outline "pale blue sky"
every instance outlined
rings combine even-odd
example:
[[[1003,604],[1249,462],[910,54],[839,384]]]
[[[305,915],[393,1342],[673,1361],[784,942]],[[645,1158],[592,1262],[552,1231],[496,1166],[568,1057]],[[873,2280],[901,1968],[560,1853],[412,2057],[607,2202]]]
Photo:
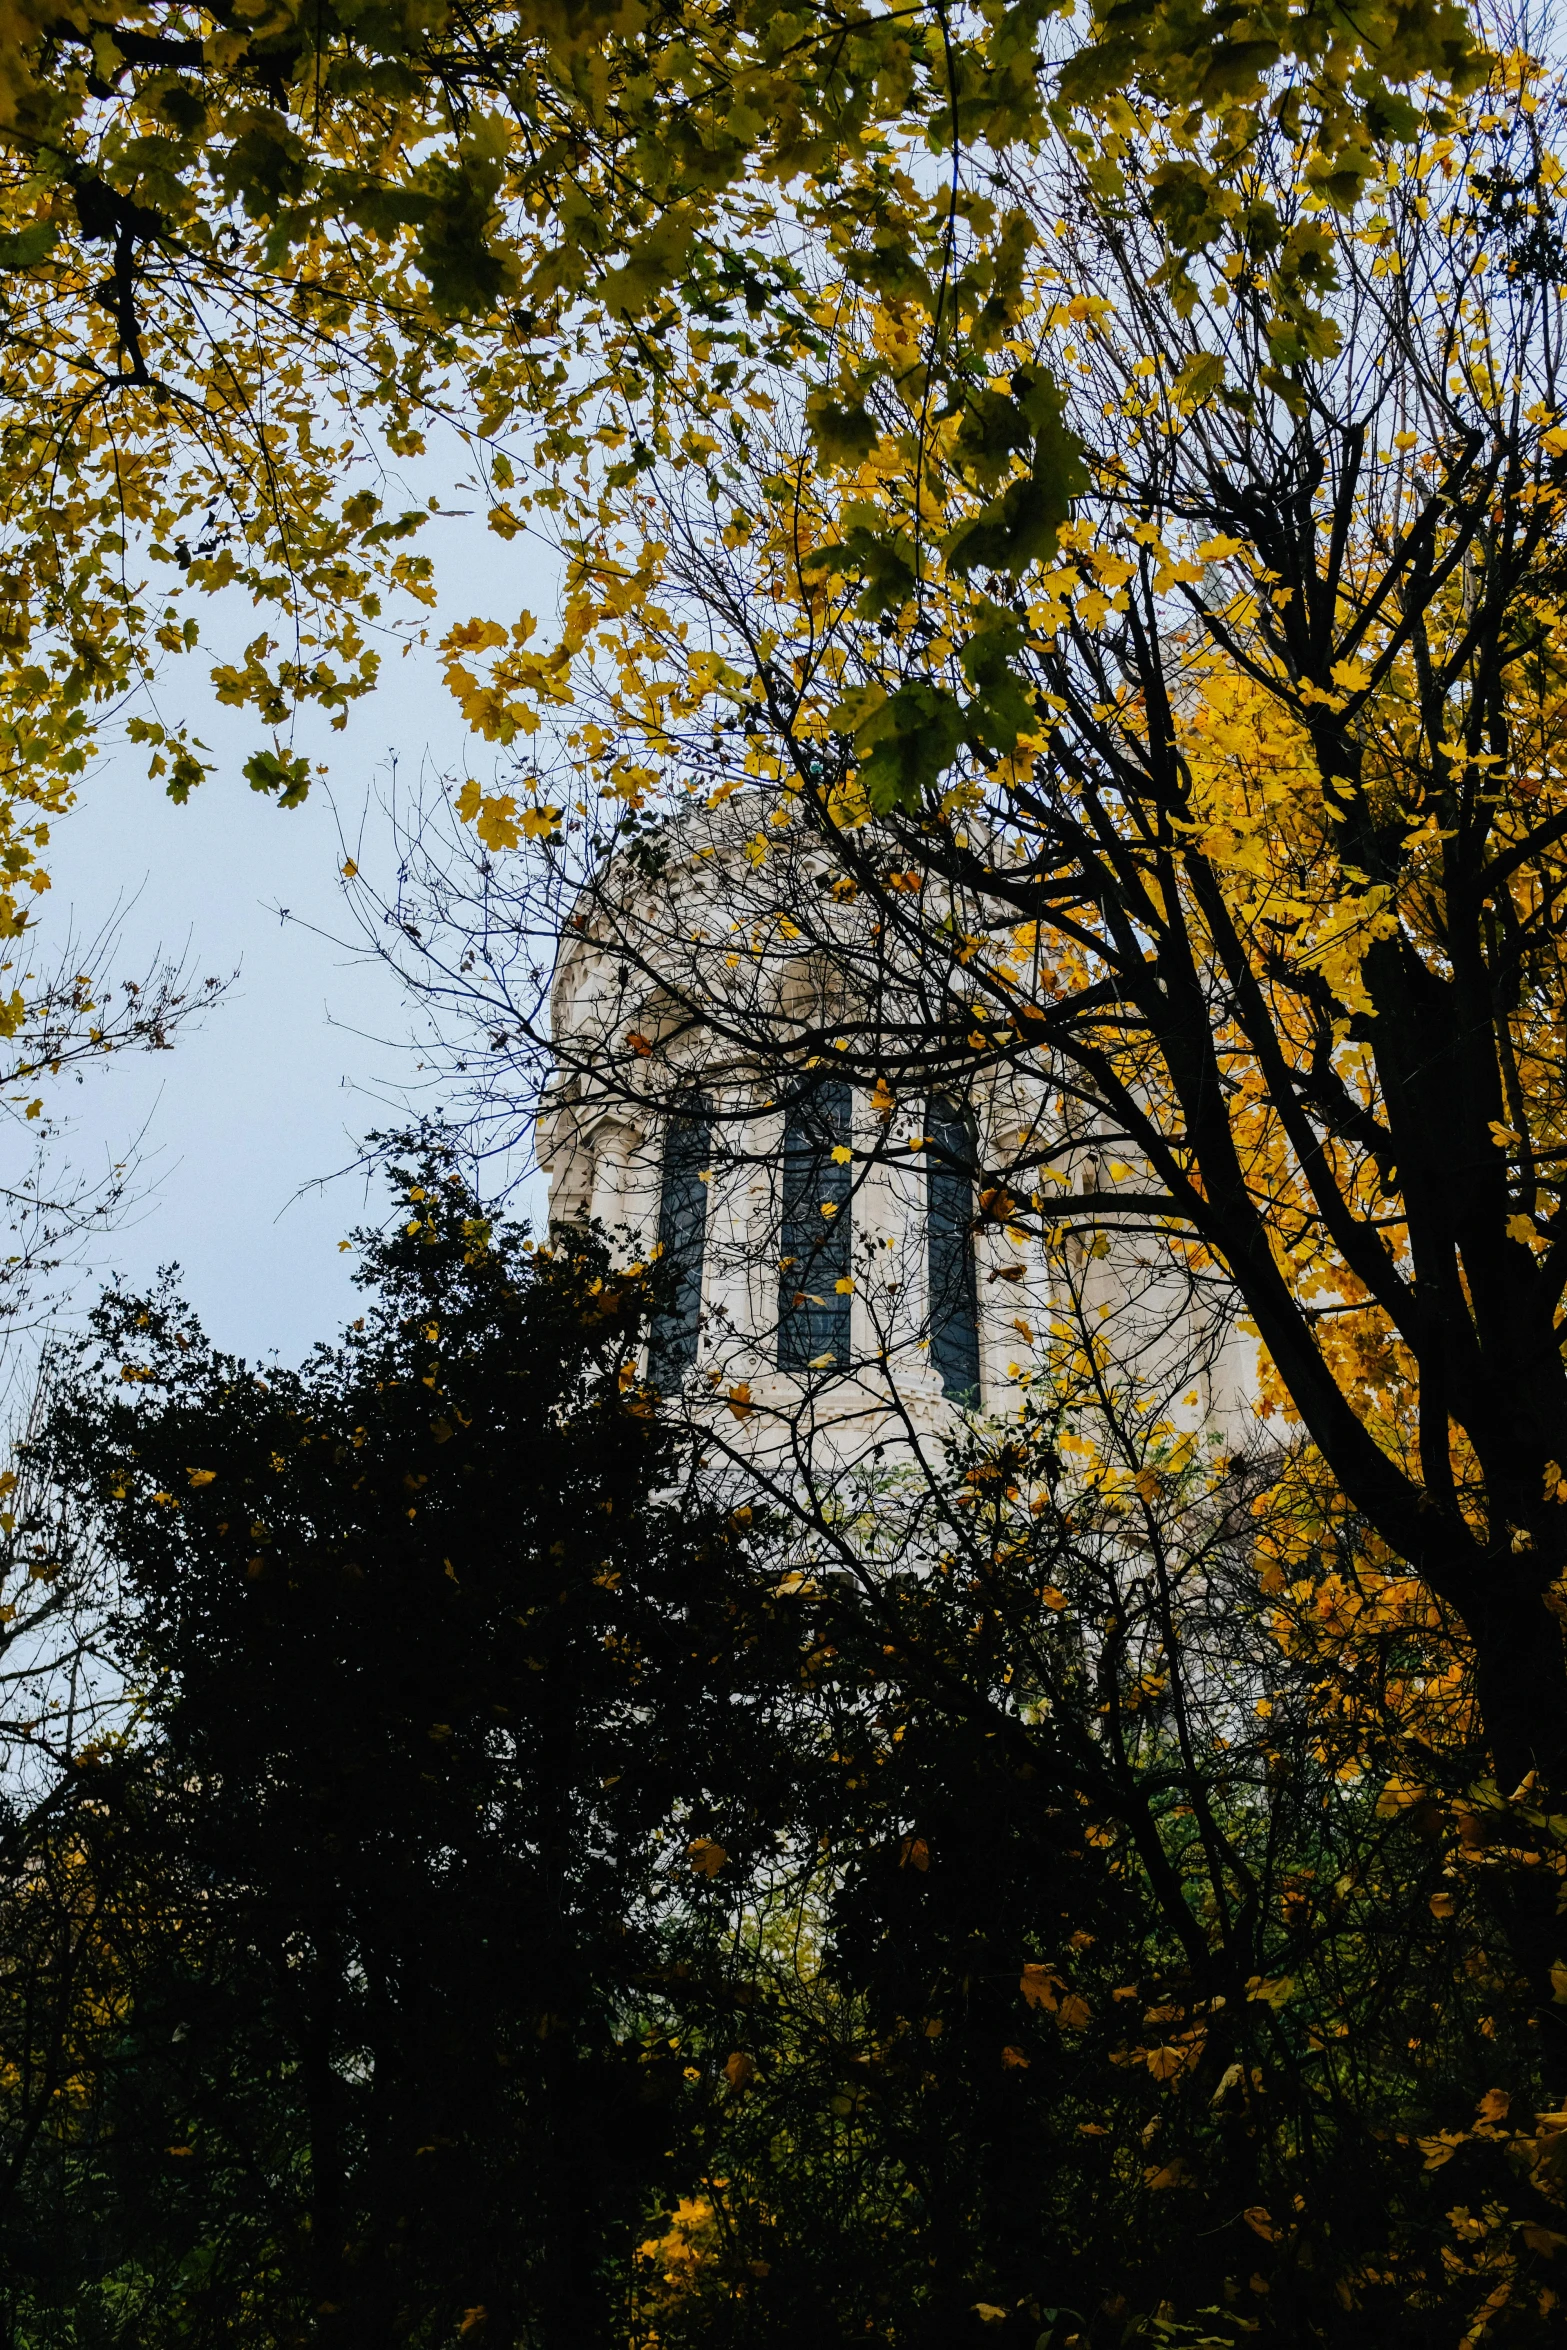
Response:
[[[122,1155],[143,1127],[143,1204],[98,1250],[98,1264],[140,1284],[171,1259],[182,1265],[185,1290],[216,1342],[247,1354],[297,1358],[356,1309],[340,1238],[368,1212],[364,1182],[356,1176],[312,1188],[353,1161],[365,1130],[394,1121],[397,1090],[413,1073],[406,1047],[417,1018],[384,967],[343,951],[318,933],[350,933],[339,891],[339,821],[352,834],[394,751],[407,775],[428,758],[438,770],[462,769],[468,754],[461,724],[429,653],[387,663],[386,681],[340,737],[315,728],[297,746],[332,761],[330,784],[290,812],[250,792],[238,769],[264,738],[258,726],[212,707],[196,663],[171,668],[159,693],[164,715],[186,715],[219,756],[219,771],[180,809],[144,774],[145,756],[121,750],[87,781],[78,813],[56,831],[48,860],[55,887],[44,903],[40,961],[71,924],[91,935],[120,901],[126,908],[119,971],[137,977],[156,947],[188,954],[196,974],[241,972],[227,999],[165,1054],[128,1058],[62,1088],[51,1103],[70,1114],[72,1158],[91,1171]],[[510,619],[525,604],[546,621],[554,608],[554,558],[525,539],[505,545],[475,522],[432,522],[425,541],[447,586],[436,628],[475,612]],[[494,753],[474,745],[475,773],[487,778]]]

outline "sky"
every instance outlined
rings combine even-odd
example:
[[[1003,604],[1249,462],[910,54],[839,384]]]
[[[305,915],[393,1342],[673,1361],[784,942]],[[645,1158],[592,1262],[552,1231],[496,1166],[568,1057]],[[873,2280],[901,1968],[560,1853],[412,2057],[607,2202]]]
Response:
[[[109,1272],[139,1286],[171,1262],[212,1340],[247,1357],[297,1360],[357,1311],[343,1239],[356,1223],[379,1218],[379,1196],[352,1168],[367,1130],[394,1123],[416,1073],[417,1015],[384,965],[343,944],[353,933],[338,880],[346,832],[371,873],[380,835],[371,821],[368,858],[357,844],[363,809],[385,785],[393,755],[406,777],[427,760],[437,771],[490,775],[493,752],[468,743],[430,652],[386,663],[387,681],[352,714],[346,735],[302,729],[296,747],[331,760],[332,774],[298,810],[283,810],[248,789],[239,768],[265,738],[258,724],[212,705],[199,660],[170,667],[159,693],[162,714],[186,715],[218,756],[219,770],[180,808],[145,773],[145,753],[115,750],[87,780],[77,812],[55,829],[47,862],[54,883],[41,911],[40,959],[121,915],[114,970],[138,978],[157,952],[186,962],[193,976],[238,974],[223,1001],[181,1032],[171,1052],[127,1057],[64,1084],[50,1103],[69,1120],[68,1156],[83,1171],[101,1170],[139,1142],[139,1203],[98,1245],[69,1310],[79,1312]],[[524,604],[546,624],[555,607],[555,559],[523,538],[506,545],[474,522],[433,522],[425,539],[447,589],[431,633],[474,613],[510,620]],[[536,1213],[541,1187],[535,1182],[525,1203]]]

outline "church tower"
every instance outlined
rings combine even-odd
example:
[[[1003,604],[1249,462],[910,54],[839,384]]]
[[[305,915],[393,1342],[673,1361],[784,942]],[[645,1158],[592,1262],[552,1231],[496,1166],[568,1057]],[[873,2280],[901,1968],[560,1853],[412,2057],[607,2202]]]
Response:
[[[1065,1202],[1136,1181],[1106,1137],[1065,1132],[1044,1055],[1017,1058],[963,1081],[934,1055],[924,1084],[871,1079],[876,1024],[913,1033],[930,975],[873,968],[849,911],[826,901],[809,857],[773,844],[761,877],[733,812],[702,810],[653,856],[621,855],[579,896],[564,930],[550,1002],[556,1070],[537,1128],[552,1225],[591,1219],[630,1260],[659,1255],[669,1272],[666,1307],[649,1336],[649,1373],[737,1449],[808,1453],[814,1472],[939,1448],[963,1413],[1004,1418],[1063,1335],[1080,1326],[1171,1389],[1178,1417],[1231,1433],[1245,1417],[1252,1376],[1244,1342],[1197,1300],[1165,1237],[1110,1218],[1062,1223]]]

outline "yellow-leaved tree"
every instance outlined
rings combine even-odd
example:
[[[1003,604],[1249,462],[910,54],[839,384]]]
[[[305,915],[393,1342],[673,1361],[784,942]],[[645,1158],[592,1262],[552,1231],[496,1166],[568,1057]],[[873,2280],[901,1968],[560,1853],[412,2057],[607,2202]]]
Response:
[[[929,202],[946,269],[888,285],[852,223],[816,252],[812,302],[826,358],[815,387],[754,383],[720,430],[710,407],[582,541],[567,637],[580,724],[526,791],[559,871],[572,867],[574,824],[656,816],[754,790],[755,838],[732,883],[736,955],[789,920],[798,951],[845,975],[829,1036],[755,1025],[754,1054],[838,1050],[843,1076],[881,1101],[981,1086],[1009,1069],[1049,1076],[1057,1112],[975,1167],[987,1213],[1026,1233],[1086,1222],[1142,1230],[1227,1282],[1263,1348],[1271,1401],[1296,1421],[1369,1538],[1450,1609],[1498,1785],[1567,1784],[1567,1681],[1560,1621],[1567,1559],[1567,1139],[1563,1109],[1567,400],[1562,374],[1563,87],[1537,59],[1503,41],[1481,91],[1369,138],[1354,176],[1328,175],[1288,107],[1213,126],[1127,104],[1104,154],[1075,134]],[[478,722],[500,736],[534,722],[532,675],[481,706],[493,678],[466,660],[455,679]],[[863,988],[872,950],[928,975],[920,1023],[902,1025]],[[1016,268],[1004,286],[967,265],[1005,210]]]
[[[373,684],[385,640],[418,625],[431,567],[409,544],[435,500],[409,495],[395,474],[437,416],[470,440],[490,520],[503,536],[547,519],[557,492],[528,478],[534,446],[632,474],[647,451],[598,452],[582,407],[604,381],[652,389],[687,358],[686,321],[717,345],[716,395],[766,351],[797,353],[815,337],[792,252],[803,223],[854,231],[876,259],[869,283],[926,283],[931,208],[902,166],[905,156],[1029,153],[1064,104],[1086,125],[1116,116],[1128,81],[1177,118],[1235,120],[1264,88],[1308,124],[1314,169],[1355,179],[1377,124],[1415,118],[1403,91],[1422,74],[1461,87],[1477,68],[1462,8],[1378,6],[1353,22],[1315,0],[1271,6],[1240,36],[1223,9],[1195,22],[1159,0],[1097,14],[1069,41],[1052,0],[977,9],[643,5],[356,8],[290,0],[208,9],[165,1],[7,0],[0,21],[0,809],[9,872],[37,861],[37,824],[65,807],[106,719],[124,717],[177,798],[211,763],[187,719],[143,699],[164,661],[201,644],[203,600],[221,590],[256,607],[257,625],[207,653],[219,699],[254,714],[262,740],[245,768],[250,784],[292,803],[309,787],[291,721],[302,704],[342,716]],[[1015,274],[1016,230],[1000,215],[979,230],[978,272],[1002,286]]]

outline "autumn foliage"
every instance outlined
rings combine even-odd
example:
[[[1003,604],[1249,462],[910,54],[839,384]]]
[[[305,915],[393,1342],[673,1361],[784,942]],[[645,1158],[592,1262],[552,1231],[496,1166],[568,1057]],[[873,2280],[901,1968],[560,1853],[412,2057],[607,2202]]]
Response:
[[[291,806],[311,785],[297,715],[344,723],[434,604],[428,477],[446,433],[496,540],[545,533],[564,561],[556,616],[483,608],[441,630],[443,676],[483,753],[371,922],[444,1018],[483,1024],[485,1117],[523,1118],[550,1055],[535,943],[587,925],[689,1024],[709,1016],[722,953],[726,1050],[776,1092],[826,1059],[871,1109],[885,1162],[910,1104],[1035,1098],[1030,1116],[967,1128],[975,1215],[1050,1269],[1060,1309],[940,1459],[767,1496],[678,1436],[641,1351],[666,1276],[587,1231],[533,1242],[490,1223],[439,1154],[400,1175],[398,1229],[368,1244],[365,1322],[296,1374],[216,1357],[171,1297],[109,1302],[30,1461],[91,1516],[122,1583],[113,1620],[128,1720],[8,1825],[0,2012],[9,2337],[20,2343],[957,2344],[1450,2344],[1554,2338],[1567,2240],[1567,1211],[1562,1192],[1567,663],[1566,96],[1541,34],[1446,7],[856,7],[82,8],[0,5],[0,931],[28,933],[52,825],[118,729],[179,799],[212,760],[151,686],[190,658],[257,729],[245,780]],[[1086,1267],[1124,1241],[1256,1353],[1255,1423],[1233,1443],[1099,1328]],[[592,1071],[606,1101],[667,1112],[691,1074],[638,1022]],[[52,1025],[13,973],[19,1085],[73,1057],[88,986]],[[691,940],[666,877],[706,826],[724,928]],[[783,964],[812,975],[808,1018],[776,1017]]]
[[[1555,2040],[1509,1938],[1510,1879],[1567,1866],[1561,1821],[1487,1784],[1462,1632],[1296,1449],[1226,1455],[1113,1369],[1093,1320],[1064,1320],[1009,1425],[959,1434],[940,1474],[849,1481],[808,1521],[685,1489],[636,1350],[657,1280],[616,1272],[592,1236],[549,1253],[486,1216],[437,1155],[401,1173],[388,1232],[368,1244],[364,1320],[297,1374],[214,1356],[173,1297],[109,1301],[37,1451],[57,1489],[96,1500],[123,1578],[114,1634],[138,1713],[82,1756],[53,1804],[10,1832],[0,2026],[8,2314],[18,2341],[52,2343],[63,2323],[105,2342],[591,2340],[649,2349],[738,2341],[1429,2344],[1553,2338],[1567,2230],[1567,2140]]]

